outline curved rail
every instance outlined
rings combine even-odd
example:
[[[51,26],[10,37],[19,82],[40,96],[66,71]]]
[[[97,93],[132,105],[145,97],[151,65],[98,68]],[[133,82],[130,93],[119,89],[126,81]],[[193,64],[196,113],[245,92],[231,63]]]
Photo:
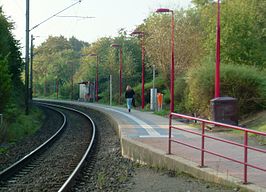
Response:
[[[95,125],[92,119],[86,114],[82,112],[75,109],[63,106],[52,104],[45,103],[39,102],[45,105],[61,108],[73,111],[83,115],[91,122],[92,126],[92,137],[89,145],[87,149],[82,158],[74,170],[66,181],[59,190],[59,192],[69,191],[72,186],[73,185],[76,178],[81,169],[84,164],[85,160],[88,156],[93,145],[95,141],[96,126]]]
[[[0,172],[0,181],[2,181],[6,180],[16,172],[16,170],[20,169],[36,155],[47,146],[53,142],[56,138],[62,131],[65,128],[66,124],[66,116],[61,112],[57,110],[50,107],[47,107],[57,112],[62,115],[63,119],[63,122],[61,126],[57,132],[51,137],[38,147],[34,150],[32,151],[21,159],[7,168]]]

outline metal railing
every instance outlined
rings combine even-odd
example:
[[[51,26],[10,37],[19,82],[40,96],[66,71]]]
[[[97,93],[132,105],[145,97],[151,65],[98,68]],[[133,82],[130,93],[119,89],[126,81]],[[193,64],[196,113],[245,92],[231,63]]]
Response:
[[[174,113],[170,113],[169,118],[169,134],[168,153],[171,154],[171,142],[173,142],[195,149],[201,151],[201,167],[204,167],[204,158],[205,152],[209,154],[244,165],[244,174],[243,183],[247,185],[247,168],[249,167],[260,170],[266,172],[266,168],[261,167],[257,165],[252,164],[248,162],[248,150],[252,150],[257,152],[266,154],[266,150],[250,146],[248,143],[248,135],[249,133],[260,136],[266,137],[266,133],[252,130],[244,128],[237,126],[211,121],[190,116]],[[220,154],[214,151],[209,150],[205,148],[206,144],[205,138],[214,140],[243,148],[243,161],[235,159],[224,154]],[[244,142],[243,144],[217,137],[205,134],[205,128],[207,124],[222,127],[228,129],[238,130],[244,132]],[[172,129],[178,130],[197,135],[201,137],[201,147],[184,142],[180,140],[178,141],[172,134]],[[173,124],[173,118],[178,118],[190,120],[195,121],[201,123],[201,132],[194,131],[190,129],[179,127]]]

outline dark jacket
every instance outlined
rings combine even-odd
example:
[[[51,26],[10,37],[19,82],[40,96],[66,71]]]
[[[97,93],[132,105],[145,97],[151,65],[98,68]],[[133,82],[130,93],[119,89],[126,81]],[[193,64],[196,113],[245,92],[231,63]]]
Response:
[[[135,94],[134,90],[132,88],[131,90],[127,90],[125,93],[125,98],[133,98],[133,97]]]

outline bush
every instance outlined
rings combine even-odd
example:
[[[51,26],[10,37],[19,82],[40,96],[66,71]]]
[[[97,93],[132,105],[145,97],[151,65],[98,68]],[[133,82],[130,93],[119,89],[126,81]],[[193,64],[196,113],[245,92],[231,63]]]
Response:
[[[228,64],[221,66],[220,83],[220,90],[221,96],[228,96],[233,97],[238,99],[239,114],[241,115],[261,110],[261,109],[265,108],[266,100],[266,83],[265,72],[263,72],[254,67],[235,65]],[[210,109],[210,101],[214,96],[214,66],[210,67],[209,65],[204,65],[190,70],[187,75],[187,96],[185,102],[186,109],[192,112],[196,112],[208,118]]]
[[[25,115],[22,110],[18,116],[17,114],[15,121],[12,122],[8,128],[7,133],[8,142],[12,142],[17,141],[22,138],[26,136],[30,135],[34,133],[39,129],[44,118],[44,117],[42,113],[39,108],[33,107],[32,109],[31,107],[30,113],[29,115]]]
[[[158,77],[156,77],[154,85],[156,89],[157,87],[157,92],[162,92],[164,95],[164,102],[168,103],[167,102],[167,100],[165,100],[165,93],[167,93],[162,91],[166,89],[165,82],[160,76]],[[150,89],[153,88],[153,83],[151,80],[150,82],[146,82],[144,86],[145,87],[144,90],[145,90],[144,93],[145,103],[147,106],[150,102]],[[139,106],[141,105],[141,97],[142,89],[142,85],[141,83],[139,84],[133,88],[135,92],[136,105]],[[149,106],[145,107],[149,110]]]
[[[187,87],[186,80],[184,77],[184,75],[179,74],[179,75],[175,77],[175,83],[174,87],[175,91],[175,112],[180,113],[186,114],[187,112],[186,108],[185,107],[185,99]],[[170,103],[170,98],[169,101]]]
[[[9,74],[8,70],[7,61],[0,58],[0,113],[2,113],[3,112],[6,105],[10,97],[11,89],[11,76]]]

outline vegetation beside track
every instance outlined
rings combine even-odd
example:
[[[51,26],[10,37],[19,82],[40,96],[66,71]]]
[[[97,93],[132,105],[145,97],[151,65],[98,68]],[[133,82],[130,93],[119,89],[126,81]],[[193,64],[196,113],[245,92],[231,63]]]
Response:
[[[20,114],[13,123],[11,123],[7,131],[8,140],[9,142],[16,141],[24,137],[32,134],[36,132],[41,126],[43,122],[44,118],[42,111],[39,110],[41,109],[34,107],[32,107],[28,116],[23,113]]]
[[[44,119],[44,115],[40,109],[36,107],[32,107],[29,113],[29,115],[25,115],[23,109],[22,111],[18,110],[15,111],[19,113],[20,114],[17,114],[12,117],[8,117],[8,122],[6,120],[7,118],[4,118],[5,120],[2,125],[1,127],[0,125],[0,144],[11,143],[15,142],[25,137],[33,134],[40,128],[42,124]],[[1,146],[0,148],[0,154],[1,152]],[[3,148],[2,151],[4,151]]]

